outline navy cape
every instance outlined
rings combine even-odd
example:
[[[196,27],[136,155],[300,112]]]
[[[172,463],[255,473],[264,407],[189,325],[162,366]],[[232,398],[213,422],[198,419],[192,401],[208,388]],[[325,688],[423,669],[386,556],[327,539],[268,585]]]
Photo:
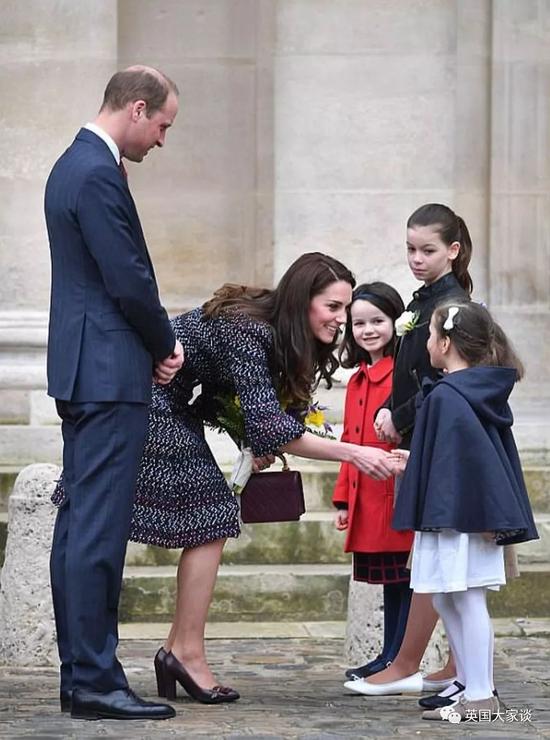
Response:
[[[511,429],[513,417],[507,401],[516,380],[516,370],[509,368],[479,366],[450,373],[436,383],[426,383],[423,389],[424,399],[417,415],[411,446],[411,453],[399,490],[392,525],[397,530],[413,529],[417,531],[427,531],[448,528],[467,533],[495,531],[497,544],[512,544],[538,538],[520,464],[519,457]]]

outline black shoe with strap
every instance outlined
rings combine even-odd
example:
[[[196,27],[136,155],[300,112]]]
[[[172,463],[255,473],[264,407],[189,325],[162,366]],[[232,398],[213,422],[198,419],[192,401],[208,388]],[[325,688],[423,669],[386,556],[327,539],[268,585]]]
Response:
[[[447,706],[449,706],[457,701],[460,695],[465,689],[464,685],[457,681],[455,681],[444,691],[448,692],[452,687],[454,691],[446,696],[442,696],[437,694],[422,698],[419,701],[419,705],[424,709],[433,710]]]
[[[387,661],[380,655],[365,665],[354,668],[350,668],[345,671],[345,675],[347,679],[364,678],[376,674],[391,665],[391,661]]]
[[[176,713],[172,707],[168,705],[145,701],[138,696],[130,689],[126,688],[103,693],[91,691],[84,689],[74,689],[72,693],[72,699],[71,718],[76,719],[96,720],[103,719],[134,720],[170,719],[174,717]]]

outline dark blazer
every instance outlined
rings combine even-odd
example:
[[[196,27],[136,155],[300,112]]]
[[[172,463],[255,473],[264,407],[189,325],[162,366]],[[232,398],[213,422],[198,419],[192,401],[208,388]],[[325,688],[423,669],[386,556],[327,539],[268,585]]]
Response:
[[[48,376],[48,393],[56,399],[77,402],[150,402],[153,363],[170,355],[174,347],[175,337],[166,313],[160,302],[155,277],[136,209],[125,178],[105,142],[94,133],[82,128],[73,143],[55,164],[46,185],[45,208],[52,263],[52,283],[47,366]]]
[[[400,446],[405,448],[409,447],[416,416],[416,396],[420,389],[425,378],[437,380],[441,373],[431,366],[426,344],[429,336],[429,325],[432,313],[438,305],[449,300],[464,302],[470,300],[468,293],[461,287],[453,273],[448,273],[431,285],[421,287],[414,292],[412,302],[407,306],[407,310],[417,313],[418,319],[414,328],[401,337],[397,345],[393,377],[393,389],[389,405],[394,425],[403,438]]]

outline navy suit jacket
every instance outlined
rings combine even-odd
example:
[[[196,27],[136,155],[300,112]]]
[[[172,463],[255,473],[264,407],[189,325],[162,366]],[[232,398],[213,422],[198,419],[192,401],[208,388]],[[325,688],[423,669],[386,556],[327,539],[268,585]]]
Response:
[[[54,165],[46,186],[45,210],[52,262],[52,282],[47,365],[48,375],[48,393],[56,399],[77,402],[95,402],[112,401],[149,403],[151,396],[153,362],[167,358],[174,349],[175,337],[166,312],[160,302],[155,277],[136,209],[125,179],[106,143],[90,130],[81,129],[73,143]]]

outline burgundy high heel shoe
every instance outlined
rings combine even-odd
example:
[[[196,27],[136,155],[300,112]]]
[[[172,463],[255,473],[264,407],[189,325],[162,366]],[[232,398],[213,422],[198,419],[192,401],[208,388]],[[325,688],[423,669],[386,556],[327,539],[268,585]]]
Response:
[[[204,689],[197,684],[189,674],[184,667],[170,651],[164,659],[164,687],[166,692],[164,696],[169,699],[176,700],[176,682],[177,680],[190,697],[202,703],[209,704],[214,704],[234,701],[240,698],[240,694],[235,690],[231,688],[222,686],[216,686],[211,689]]]
[[[166,697],[166,685],[164,664],[168,654],[162,646],[156,654],[154,658],[154,666],[156,677],[158,697]]]

